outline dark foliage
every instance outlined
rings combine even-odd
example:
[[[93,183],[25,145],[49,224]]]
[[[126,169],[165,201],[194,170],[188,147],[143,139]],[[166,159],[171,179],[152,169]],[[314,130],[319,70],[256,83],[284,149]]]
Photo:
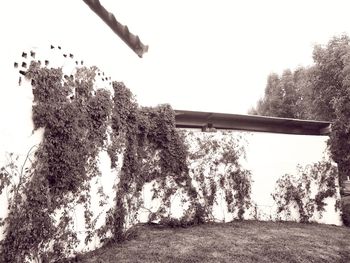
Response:
[[[342,219],[345,226],[350,227],[350,205],[349,203],[347,204],[343,204],[342,209]]]
[[[1,262],[24,262],[26,257],[48,259],[53,260],[61,257],[68,251],[73,251],[74,247],[77,242],[76,234],[69,229],[69,223],[71,219],[68,213],[63,213],[57,227],[50,215],[56,210],[65,206],[71,201],[70,195],[86,199],[81,193],[88,188],[86,182],[96,175],[97,167],[94,161],[106,138],[107,121],[109,118],[112,107],[109,93],[103,89],[93,93],[93,80],[96,68],[82,68],[78,70],[75,81],[71,79],[62,83],[62,69],[52,69],[43,68],[33,61],[25,77],[32,79],[34,99],[33,110],[34,129],[44,128],[43,140],[35,154],[36,159],[31,168],[26,175],[27,179],[15,193],[12,204],[9,208],[9,216],[4,220],[7,225],[5,239],[1,241]],[[51,240],[55,240],[54,244],[49,248],[47,242]],[[71,99],[69,95],[75,93],[75,99]],[[82,73],[86,75],[81,78]]]
[[[8,217],[0,220],[0,225],[6,225],[4,238],[0,243],[0,262],[25,262],[25,260],[35,260],[45,262],[54,262],[74,253],[79,241],[72,226],[73,220],[71,212],[76,204],[84,205],[85,226],[87,230],[86,245],[90,242],[95,234],[104,242],[119,242],[129,237],[128,227],[136,223],[142,200],[141,192],[146,183],[154,182],[154,197],[162,201],[158,211],[150,213],[149,222],[156,220],[171,226],[186,226],[205,223],[211,220],[210,211],[215,201],[217,188],[225,188],[227,203],[231,212],[237,208],[237,216],[242,219],[245,209],[250,205],[250,173],[239,166],[240,150],[234,147],[235,141],[223,147],[222,156],[212,164],[217,167],[221,161],[227,172],[221,176],[220,182],[212,182],[208,185],[203,181],[200,190],[192,185],[193,180],[204,179],[197,176],[191,177],[188,166],[190,161],[184,135],[175,129],[175,113],[169,105],[161,105],[155,108],[141,107],[137,104],[131,92],[120,82],[113,82],[113,95],[107,90],[94,88],[96,74],[100,71],[95,67],[79,67],[74,75],[64,76],[61,68],[46,68],[33,60],[24,76],[32,83],[33,99],[32,116],[35,130],[43,129],[43,140],[34,153],[33,162],[18,168],[15,159],[0,170],[0,193],[5,187],[9,187],[12,194],[8,207],[9,213]],[[94,215],[90,208],[91,198],[89,192],[91,179],[100,174],[97,163],[100,150],[107,150],[111,160],[111,168],[116,168],[122,155],[122,164],[120,172],[116,175],[119,180],[116,186],[115,206],[107,212],[105,224],[96,230]],[[184,196],[183,203],[189,203],[189,207],[181,219],[174,219],[170,213],[171,198],[177,194]],[[215,142],[206,146],[205,151],[214,152],[220,142]],[[12,178],[20,178],[18,183],[11,183]],[[99,188],[99,194],[103,197],[103,190]]]

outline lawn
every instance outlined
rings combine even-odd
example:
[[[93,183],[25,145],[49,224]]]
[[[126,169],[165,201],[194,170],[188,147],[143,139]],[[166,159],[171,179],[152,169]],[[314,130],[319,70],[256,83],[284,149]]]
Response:
[[[135,227],[134,237],[120,244],[115,244],[102,248],[79,257],[79,262],[105,262],[109,263],[118,262],[238,262],[350,262],[350,228],[316,224],[301,224],[289,222],[267,222],[244,221],[222,224],[211,224],[182,228],[172,228],[160,226],[148,226],[144,225]]]

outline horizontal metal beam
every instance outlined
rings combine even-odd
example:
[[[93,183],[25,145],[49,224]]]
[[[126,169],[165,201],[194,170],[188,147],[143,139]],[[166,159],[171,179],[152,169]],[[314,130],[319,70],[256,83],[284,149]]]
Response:
[[[144,53],[148,51],[148,46],[143,44],[140,40],[138,36],[133,35],[129,30],[127,26],[123,25],[117,21],[114,15],[106,10],[101,4],[99,0],[82,0],[109,26],[109,27],[140,57],[142,57]]]
[[[303,120],[284,118],[267,117],[261,116],[218,113],[193,111],[175,110],[176,127],[181,128],[199,128],[204,129],[208,126],[211,131],[216,129],[229,130],[237,130],[257,132],[263,132],[306,135],[329,135],[331,130],[331,123],[329,122]]]

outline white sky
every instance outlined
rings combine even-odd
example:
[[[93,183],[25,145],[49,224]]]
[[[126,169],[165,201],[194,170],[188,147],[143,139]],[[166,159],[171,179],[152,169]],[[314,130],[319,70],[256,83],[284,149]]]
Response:
[[[0,13],[1,37],[1,45],[0,60],[2,72],[2,78],[6,80],[7,72],[13,71],[13,63],[24,48],[54,44],[59,44],[66,50],[83,59],[90,65],[96,65],[109,74],[115,80],[123,81],[132,91],[141,105],[155,105],[169,102],[175,109],[238,113],[245,113],[263,94],[268,74],[272,72],[280,73],[286,68],[294,68],[300,65],[310,65],[312,61],[312,50],[315,43],[325,44],[332,36],[346,32],[350,35],[350,2],[337,0],[328,1],[298,0],[291,1],[273,0],[240,1],[228,0],[101,0],[102,4],[113,13],[120,22],[127,25],[132,33],[140,36],[141,41],[149,46],[149,52],[141,59],[109,29],[99,17],[92,12],[82,0],[11,0],[2,5]],[[1,97],[6,100],[6,90],[16,83],[2,81],[1,90]]]

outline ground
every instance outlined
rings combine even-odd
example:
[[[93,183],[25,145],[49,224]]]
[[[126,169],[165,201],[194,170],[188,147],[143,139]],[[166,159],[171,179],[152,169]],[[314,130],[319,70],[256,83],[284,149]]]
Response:
[[[223,224],[209,224],[184,228],[172,228],[160,226],[137,226],[132,238],[122,243],[108,246],[78,257],[80,262],[105,262],[109,263],[118,262],[244,262],[350,262],[350,228],[316,224],[302,224],[290,222],[270,222],[242,221]]]

